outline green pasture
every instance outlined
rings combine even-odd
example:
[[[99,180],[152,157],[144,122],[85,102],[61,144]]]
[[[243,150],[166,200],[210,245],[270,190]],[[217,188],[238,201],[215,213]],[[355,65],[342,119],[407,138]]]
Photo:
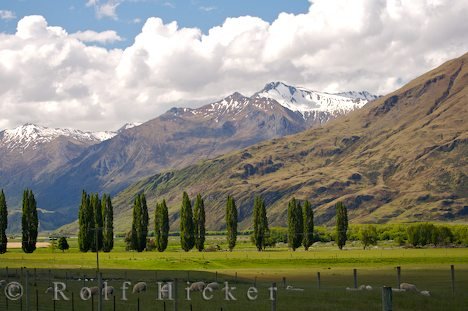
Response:
[[[341,251],[331,244],[317,244],[307,252],[302,249],[292,253],[284,244],[258,253],[252,246],[246,237],[242,237],[238,246],[233,252],[224,251],[202,252],[195,251],[185,252],[178,247],[178,237],[171,237],[169,250],[162,253],[155,251],[138,253],[125,251],[123,240],[118,239],[114,250],[109,253],[99,253],[101,271],[105,280],[116,289],[116,310],[137,310],[138,298],[140,302],[140,310],[163,310],[165,302],[156,300],[157,288],[156,282],[178,279],[178,310],[205,310],[271,310],[268,288],[276,281],[278,289],[277,310],[377,310],[381,310],[381,286],[397,286],[396,266],[402,266],[401,282],[415,283],[420,290],[430,290],[431,298],[413,292],[393,293],[394,310],[468,310],[468,248],[404,248],[387,243],[364,251],[358,242],[348,243],[347,248]],[[84,286],[96,286],[96,253],[79,253],[76,240],[72,238],[70,242],[71,249],[63,253],[55,248],[39,248],[32,254],[25,254],[19,249],[11,249],[5,254],[0,255],[0,279],[24,281],[28,270],[31,311],[35,309],[37,289],[40,310],[53,310],[52,298],[43,292],[54,281],[66,282],[69,296],[74,293],[74,310],[92,310],[90,301],[80,301],[79,290]],[[186,281],[228,282],[235,287],[236,301],[225,301],[223,291],[215,291],[213,301],[204,301],[199,293],[192,293],[191,301],[184,300]],[[148,292],[138,295],[127,292],[129,301],[121,301],[122,295],[120,288],[124,279],[133,283],[144,280],[148,285]],[[372,285],[373,291],[346,292],[345,287],[353,287],[353,268],[357,269],[358,284]],[[249,301],[246,295],[248,288],[254,285],[258,288],[258,300]],[[223,249],[224,237],[208,236],[207,245],[218,245]],[[71,302],[57,301],[54,310],[71,310]],[[25,302],[10,302],[7,310],[25,310]],[[452,295],[450,267],[455,264],[455,295]],[[287,291],[283,285],[283,279],[290,285],[305,291]],[[0,310],[6,310],[6,299],[0,291]],[[113,310],[113,298],[104,303],[105,310]],[[166,301],[166,310],[173,310],[173,301]],[[320,272],[321,280],[319,290],[316,272]],[[93,303],[96,311],[97,301]]]

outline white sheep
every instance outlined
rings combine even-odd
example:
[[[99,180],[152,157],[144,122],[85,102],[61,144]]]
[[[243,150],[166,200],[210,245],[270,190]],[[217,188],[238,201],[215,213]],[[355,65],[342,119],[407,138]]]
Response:
[[[114,295],[114,287],[112,286],[108,286],[103,288],[102,289],[102,295],[105,296]]]
[[[171,285],[167,283],[165,283],[161,288],[161,295],[162,299],[166,299],[169,298],[169,292],[171,289],[170,287]]]
[[[218,290],[220,287],[219,283],[215,282],[213,282],[208,284],[207,283],[206,288],[211,288],[213,290]]]
[[[189,290],[192,291],[201,291],[199,292],[203,291],[206,286],[207,285],[203,282],[201,281],[199,282],[195,282],[191,284]]]
[[[430,292],[426,290],[422,291],[420,291],[420,294],[424,296],[430,297]]]
[[[406,290],[405,289],[397,288],[392,288],[392,291],[395,292],[406,292]]]
[[[290,285],[287,285],[286,290],[291,291],[304,291],[304,289],[300,288],[296,288]]]
[[[415,285],[414,284],[406,283],[401,283],[400,285],[400,289],[403,289],[407,291],[414,291],[419,292],[419,291]]]
[[[95,286],[93,287],[87,288],[90,290],[83,291],[83,294],[84,298],[88,299],[91,298],[87,296],[90,294],[91,296],[95,296],[99,294],[100,292],[99,288]]]
[[[347,287],[346,290],[349,291],[359,291],[366,290],[370,291],[373,290],[372,286],[368,285],[362,285],[357,288],[353,288]]]
[[[147,284],[144,282],[139,282],[135,284],[133,288],[133,294],[137,293],[141,293],[146,291],[147,287]]]

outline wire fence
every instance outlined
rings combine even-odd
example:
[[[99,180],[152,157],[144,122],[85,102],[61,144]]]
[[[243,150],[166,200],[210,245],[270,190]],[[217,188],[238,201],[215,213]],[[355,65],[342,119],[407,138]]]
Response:
[[[10,269],[5,267],[0,275],[0,310],[35,310],[40,311],[79,310],[114,310],[197,310],[245,310],[249,308],[256,310],[321,310],[310,307],[311,300],[322,300],[338,304],[337,311],[341,302],[345,307],[357,302],[358,298],[380,307],[383,302],[380,291],[385,285],[391,285],[395,289],[399,289],[401,280],[421,278],[415,271],[406,271],[400,267],[378,272],[367,271],[361,275],[359,269],[350,269],[342,273],[329,269],[286,277],[279,272],[264,276],[262,272],[237,272],[229,274],[220,274],[216,272],[190,271],[173,271],[105,270],[101,273],[91,270],[76,269],[72,270],[31,269],[23,268]],[[459,281],[455,282],[455,268],[453,264],[439,275],[432,273],[434,280],[424,282],[431,290],[435,290],[439,298],[447,299],[447,302],[438,300],[442,307],[448,310],[456,310],[457,304],[468,306],[468,294],[457,297],[456,293],[466,292],[467,276],[463,274]],[[212,292],[189,291],[192,284],[201,281],[205,284],[217,284]],[[160,285],[170,283],[173,297],[158,297]],[[133,287],[142,282],[147,285],[140,292]],[[101,294],[104,287],[114,289],[106,296]],[[225,288],[225,286],[235,299],[228,299]],[[53,299],[55,287],[57,291],[57,300]],[[94,289],[99,289],[91,295],[85,295]],[[19,284],[22,288],[15,288],[13,284]],[[459,300],[449,300],[451,296]]]

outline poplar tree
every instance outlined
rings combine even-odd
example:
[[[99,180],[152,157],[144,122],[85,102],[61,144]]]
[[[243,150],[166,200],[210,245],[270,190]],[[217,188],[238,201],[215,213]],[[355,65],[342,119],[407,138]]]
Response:
[[[187,193],[184,191],[180,215],[180,232],[181,246],[183,250],[187,252],[193,248],[195,243],[194,232],[193,215],[190,200]]]
[[[339,248],[341,250],[346,243],[347,239],[348,219],[347,213],[347,209],[342,202],[338,202],[335,207],[336,207],[336,241]]]
[[[266,246],[266,242],[269,235],[268,220],[266,214],[266,209],[265,204],[263,199],[258,196],[256,196],[254,200],[254,213],[253,222],[254,232],[254,241],[258,251],[264,250]]]
[[[141,252],[139,249],[139,242],[138,233],[140,229],[141,221],[141,204],[140,197],[141,196],[137,195],[134,200],[133,211],[133,216],[130,239],[131,237],[131,249]]]
[[[167,248],[168,242],[169,229],[169,225],[168,208],[164,199],[161,203],[157,203],[155,213],[155,239],[156,247],[159,252],[163,252]]]
[[[194,228],[195,242],[195,246],[200,252],[204,249],[205,235],[206,230],[205,227],[205,215],[204,200],[202,199],[200,194],[198,194],[195,202],[194,209]]]
[[[304,226],[303,245],[306,251],[307,251],[314,241],[314,214],[311,206],[309,201],[306,200],[304,203],[303,212],[303,218]]]
[[[237,235],[238,215],[237,210],[234,199],[231,195],[227,197],[226,212],[226,221],[227,239],[228,247],[231,252],[236,245]]]
[[[94,209],[92,203],[91,204],[92,195],[88,195],[88,203],[86,206],[86,212],[87,220],[86,218],[87,226],[87,234],[86,236],[88,241],[89,249],[87,249],[93,251],[95,248],[95,228],[96,228],[95,224]]]
[[[149,220],[149,216],[148,209],[145,195],[144,193],[140,195],[141,207],[141,214],[142,212],[141,219],[141,224],[140,243],[141,251],[146,250],[148,231]]]
[[[81,201],[78,218],[79,224],[78,243],[80,252],[86,252],[90,249],[91,245],[90,235],[91,235],[90,231],[89,214],[88,216],[90,201],[89,195],[83,190],[82,193]]]
[[[135,197],[133,212],[133,218],[131,234],[131,248],[136,251],[141,252],[146,248],[146,241],[148,230],[148,220],[149,222],[148,212],[145,195],[144,194],[140,194]]]
[[[288,244],[290,248],[294,251],[302,244],[303,230],[303,221],[302,210],[300,204],[293,197],[288,204]]]
[[[98,232],[90,231],[90,237],[93,242],[91,243],[92,247],[92,251],[102,250],[103,240],[103,218],[101,202],[97,193],[91,195],[90,203],[93,214],[94,229]]]
[[[7,240],[6,231],[8,224],[8,214],[6,200],[5,195],[2,188],[0,192],[0,254],[6,253],[7,249]]]
[[[32,190],[26,189],[23,194],[22,215],[22,248],[25,253],[31,253],[35,251],[36,247],[37,238],[38,232],[38,223],[37,204]]]
[[[110,195],[103,194],[102,200],[101,207],[102,205],[103,225],[102,233],[103,237],[103,243],[102,250],[105,252],[110,252],[113,248],[114,244],[113,229],[113,208]]]

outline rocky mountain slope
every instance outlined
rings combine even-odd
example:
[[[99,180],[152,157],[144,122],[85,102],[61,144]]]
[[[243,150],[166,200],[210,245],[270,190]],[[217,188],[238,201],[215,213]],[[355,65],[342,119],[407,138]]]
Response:
[[[301,200],[308,199],[313,203],[317,223],[333,223],[334,204],[341,200],[348,206],[351,222],[376,222],[374,223],[431,220],[449,221],[458,220],[467,220],[468,212],[468,95],[468,54],[450,61],[412,81],[399,90],[378,99],[358,110],[332,121],[321,127],[283,138],[271,140],[178,170],[165,171],[138,182],[121,192],[114,200],[116,229],[121,231],[129,229],[131,214],[131,202],[134,194],[145,191],[150,208],[154,208],[156,200],[166,199],[170,207],[170,214],[173,228],[177,228],[181,194],[185,189],[193,198],[198,192],[204,196],[206,211],[208,229],[223,229],[225,200],[228,194],[233,195],[237,201],[242,229],[251,227],[251,217],[254,194],[262,195],[267,202],[269,221],[276,226],[286,224],[287,202],[293,196]],[[289,124],[295,124],[292,117]]]

